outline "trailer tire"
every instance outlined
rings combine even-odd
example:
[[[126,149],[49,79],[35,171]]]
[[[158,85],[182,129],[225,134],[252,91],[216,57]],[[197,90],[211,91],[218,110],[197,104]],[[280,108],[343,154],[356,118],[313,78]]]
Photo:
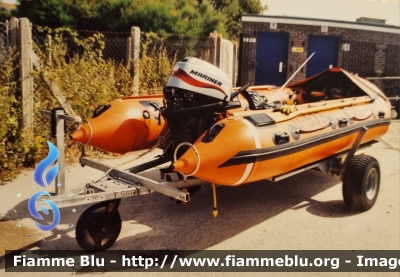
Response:
[[[108,214],[106,219],[107,209],[110,201],[105,201],[91,206],[83,212],[78,221],[76,227],[76,239],[81,248],[85,250],[105,250],[112,246],[118,237],[120,233],[122,225],[122,221],[117,208]]]
[[[349,160],[343,175],[343,183],[342,190],[344,201],[347,205],[355,210],[362,211],[368,211],[375,203],[379,192],[380,182],[380,169],[378,161],[373,157],[366,155],[358,155]]]

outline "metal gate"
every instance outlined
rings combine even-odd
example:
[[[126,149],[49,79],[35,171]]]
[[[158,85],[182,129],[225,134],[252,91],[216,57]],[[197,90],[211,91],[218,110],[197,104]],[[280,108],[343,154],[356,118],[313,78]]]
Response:
[[[400,45],[395,45],[389,44],[387,47],[386,54],[386,58],[385,75],[388,76],[400,76]]]
[[[375,47],[375,43],[371,42],[350,41],[346,41],[342,43],[342,54],[343,52],[342,68],[352,73],[357,74],[362,77],[374,76],[374,61]]]
[[[242,86],[250,82],[252,85],[253,81],[250,76],[253,75],[255,67],[255,54],[254,56],[256,41],[255,35],[254,31],[253,33],[243,33],[240,35],[239,56],[238,79],[237,86]]]
[[[388,77],[400,77],[400,45],[394,45],[388,44],[386,51],[386,58],[385,71],[384,75]],[[386,95],[391,98],[396,98],[390,101],[397,113],[397,118],[400,118],[400,79],[387,79],[383,81],[383,89]]]

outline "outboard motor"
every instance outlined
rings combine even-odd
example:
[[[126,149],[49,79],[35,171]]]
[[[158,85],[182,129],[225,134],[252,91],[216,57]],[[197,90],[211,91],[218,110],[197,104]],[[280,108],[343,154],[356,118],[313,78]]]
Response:
[[[182,60],[177,63],[174,68],[163,91],[164,97],[164,105],[160,110],[162,115],[167,122],[170,129],[175,146],[182,142],[188,142],[193,143],[202,133],[219,120],[221,116],[226,110],[231,98],[232,88],[231,81],[223,71],[209,63],[193,57],[189,57]]]

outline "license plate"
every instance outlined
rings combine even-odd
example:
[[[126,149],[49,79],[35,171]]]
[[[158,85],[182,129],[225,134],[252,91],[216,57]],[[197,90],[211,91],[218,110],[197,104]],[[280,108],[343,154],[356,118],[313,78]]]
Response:
[[[131,189],[129,190],[128,190],[120,192],[120,198],[123,198],[127,197],[136,196],[137,194],[137,189]]]

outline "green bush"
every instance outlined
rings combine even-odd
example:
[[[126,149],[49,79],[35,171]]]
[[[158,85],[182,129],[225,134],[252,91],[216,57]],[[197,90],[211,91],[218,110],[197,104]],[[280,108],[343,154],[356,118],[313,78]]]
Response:
[[[167,81],[177,60],[175,52],[172,54],[170,59],[166,48],[163,44],[164,39],[159,37],[153,33],[146,33],[144,41],[141,46],[142,48],[140,59],[139,74],[140,83],[139,94],[143,95],[152,94],[158,94],[162,93],[163,88]]]
[[[50,44],[47,39],[39,44],[34,43],[33,48],[39,59],[40,70],[36,67],[31,73],[34,80],[34,128],[30,133],[22,132],[20,121],[22,117],[21,102],[16,77],[16,59],[19,55],[14,50],[0,65],[0,182],[13,178],[20,168],[33,166],[47,155],[48,151],[46,140],[52,141],[50,134],[50,118],[39,111],[44,110],[51,110],[61,106],[44,80],[50,78],[54,84],[59,88],[66,100],[78,116],[84,119],[89,119],[96,107],[122,97],[132,95],[134,86],[130,68],[126,65],[102,58],[102,52],[104,45],[103,35],[98,33],[84,37],[80,37],[77,32],[66,28],[51,29],[47,28],[38,28],[43,38],[50,35],[52,39]],[[164,44],[164,39],[150,32],[142,44],[139,75],[139,95],[162,93],[163,88],[177,60],[176,51],[167,50]],[[80,145],[72,141],[67,134],[65,138],[66,162],[76,162],[80,154]],[[78,126],[74,123],[68,123],[67,133],[73,133]],[[101,153],[91,148],[87,147],[88,151],[96,154]],[[71,41],[75,46],[76,52],[71,52]]]
[[[42,72],[35,72],[35,83],[38,78],[38,84],[35,88],[35,95],[37,98],[36,104],[42,108],[51,104],[52,108],[57,104],[47,86],[42,83],[41,76],[44,70],[52,78],[57,87],[61,90],[67,101],[72,107],[78,115],[85,119],[90,118],[94,110],[98,105],[110,102],[111,100],[132,94],[133,83],[128,70],[123,64],[117,64],[111,60],[106,60],[102,58],[102,51],[104,48],[103,36],[98,33],[86,38],[80,38],[76,32],[65,28],[61,28],[53,30],[43,28],[42,31],[52,35],[52,44],[43,49],[35,46],[35,51],[39,54],[43,69]],[[77,53],[69,54],[63,38],[70,35],[80,51]]]
[[[52,81],[60,90],[68,103],[79,117],[83,119],[91,118],[96,107],[122,97],[133,94],[133,84],[129,68],[122,64],[118,64],[111,60],[103,59],[102,54],[104,47],[103,37],[100,33],[81,39],[76,32],[66,28],[51,29],[41,28],[42,33],[51,35],[52,39],[51,45],[47,43],[43,46],[34,45],[34,49],[38,56],[41,64],[41,71],[35,70],[32,73],[34,77],[34,90],[35,134],[46,134],[46,139],[50,139],[50,118],[41,114],[39,110],[51,110],[61,106],[45,82],[43,76],[50,77]],[[72,141],[67,134],[65,138],[66,162],[76,162],[80,154],[80,145]],[[79,51],[73,54],[69,52],[64,38],[72,39]],[[68,122],[67,133],[71,133],[77,129],[77,124]],[[94,149],[86,147],[89,152]]]
[[[17,68],[16,58],[18,57],[13,49],[0,64],[0,184],[14,177],[17,173],[19,168],[32,166],[40,156],[44,140],[41,136],[35,136],[30,132],[22,132],[21,125],[22,112],[21,108],[19,92],[17,88],[17,83],[15,80],[15,76]]]
[[[60,28],[56,30],[45,29],[41,31],[53,34],[52,45],[40,48],[34,44],[34,49],[40,60],[42,71],[35,70],[31,72],[34,78],[34,129],[28,133],[21,131],[21,120],[22,116],[21,99],[16,80],[18,52],[12,51],[0,65],[0,183],[12,179],[22,167],[31,167],[46,156],[48,152],[46,140],[52,140],[50,133],[50,117],[41,114],[40,110],[51,110],[60,106],[42,77],[44,72],[51,77],[55,85],[61,90],[67,101],[78,115],[85,119],[90,118],[98,105],[110,102],[111,100],[132,94],[132,81],[128,69],[124,66],[102,58],[101,51],[104,46],[101,35],[97,34],[84,39],[79,39],[76,33],[67,29]],[[80,153],[79,146],[66,135],[66,162],[76,161]],[[67,56],[67,49],[62,37],[67,35],[73,36],[75,42],[83,51],[72,56]],[[77,129],[75,124],[69,124],[68,129],[70,133]]]

